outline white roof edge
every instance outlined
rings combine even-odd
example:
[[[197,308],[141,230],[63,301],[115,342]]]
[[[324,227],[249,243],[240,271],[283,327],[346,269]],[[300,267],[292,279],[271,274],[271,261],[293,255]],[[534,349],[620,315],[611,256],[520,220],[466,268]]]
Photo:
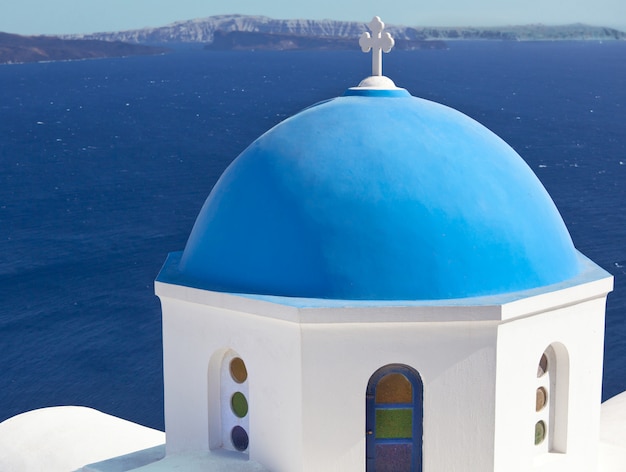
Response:
[[[591,300],[606,297],[613,288],[613,277],[609,275],[606,277],[584,283],[574,285],[558,290],[537,295],[532,297],[524,298],[503,305],[502,316],[502,320],[508,320],[522,316],[526,316],[545,311],[569,306]]]
[[[38,409],[19,414],[0,423],[0,470],[16,472],[23,471],[75,471],[95,462],[150,449],[151,457],[158,457],[165,441],[165,433],[87,407],[77,406],[58,406]],[[147,458],[142,454],[142,461]]]
[[[580,261],[583,268],[578,276],[561,283],[535,289],[492,296],[446,300],[402,301],[324,300],[248,294],[223,293],[159,281],[155,281],[155,292],[159,297],[179,300],[296,323],[371,323],[394,322],[483,322],[506,321],[580,303],[589,300],[605,297],[613,289],[613,277],[580,253]]]
[[[299,321],[299,311],[297,307],[261,300],[257,300],[243,295],[226,293],[207,290],[162,282],[160,281],[155,281],[155,294],[161,298],[167,298],[225,309],[235,311],[250,313],[286,321]]]
[[[601,406],[600,437],[600,449],[599,472],[623,472],[626,468],[626,391],[605,401]]]

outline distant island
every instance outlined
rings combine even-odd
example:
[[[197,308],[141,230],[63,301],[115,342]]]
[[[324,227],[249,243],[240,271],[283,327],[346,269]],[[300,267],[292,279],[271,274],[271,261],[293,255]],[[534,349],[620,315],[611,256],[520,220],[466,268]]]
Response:
[[[150,55],[163,53],[166,49],[144,45],[124,43],[117,41],[109,41],[90,39],[63,39],[55,37],[41,36],[26,36],[4,33],[0,33],[0,64],[69,60],[89,59],[111,57],[119,57],[139,55]]]
[[[226,32],[218,29],[213,35],[213,40],[204,47],[209,50],[332,50],[342,50],[359,49],[357,36],[342,37],[334,36],[313,36],[289,33],[273,33],[238,31]],[[394,48],[402,50],[431,49],[441,49],[446,47],[445,42],[437,40],[418,40],[396,39]]]
[[[70,60],[157,54],[165,52],[163,45],[179,43],[199,43],[209,50],[347,50],[359,48],[357,39],[367,28],[366,23],[328,20],[283,20],[260,16],[232,15],[221,15],[200,19],[177,22],[161,27],[114,32],[53,36],[22,36],[0,32],[0,64],[46,61]],[[438,49],[447,47],[445,42],[463,40],[539,41],[572,40],[626,40],[626,33],[615,29],[578,24],[556,26],[533,25],[477,28],[473,27],[448,28],[444,27],[412,27],[387,25],[387,29],[395,39],[397,49]]]
[[[115,32],[65,36],[74,39],[91,39],[149,44],[154,43],[202,43],[211,49],[355,49],[359,48],[356,39],[367,29],[364,22],[295,19],[289,20],[274,19],[263,16],[231,15],[221,15],[205,18],[178,22],[162,27]],[[399,49],[411,49],[439,47],[446,41],[470,40],[541,41],[568,40],[626,40],[626,33],[610,28],[576,24],[559,26],[533,25],[478,28],[474,27],[408,27],[388,24],[386,28],[393,36]],[[439,43],[427,44],[434,41]]]

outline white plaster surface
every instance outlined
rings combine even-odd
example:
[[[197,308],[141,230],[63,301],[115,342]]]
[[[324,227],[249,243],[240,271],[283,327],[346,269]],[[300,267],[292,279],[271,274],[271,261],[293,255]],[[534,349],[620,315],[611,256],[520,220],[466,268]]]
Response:
[[[178,455],[183,453],[208,452],[210,448],[221,447],[220,407],[214,403],[219,397],[219,367],[225,349],[233,349],[247,365],[249,389],[250,459],[257,461],[276,471],[297,471],[302,455],[301,433],[302,397],[300,374],[299,325],[228,310],[219,309],[162,297],[165,395],[165,424],[168,437],[167,454]]]
[[[622,472],[626,471],[626,391],[602,403],[601,411],[600,434],[600,449],[599,472]]]
[[[0,423],[0,472],[68,472],[77,470],[87,464],[136,451],[156,446],[165,442],[165,434],[161,432],[85,407],[68,406],[39,409],[18,415]]]
[[[257,462],[247,460],[242,455],[225,451],[200,452],[173,454],[159,461],[164,449],[161,445],[80,468],[77,464],[83,459],[76,459],[76,450],[80,449],[90,457],[111,450],[111,437],[130,446],[142,444],[149,438],[163,439],[162,433],[83,407],[56,407],[29,412],[0,423],[0,472],[39,471],[123,472],[127,471],[148,472],[269,472],[266,468]],[[626,468],[626,391],[602,404],[600,435],[601,439],[598,469],[593,468],[588,472],[624,472]],[[65,434],[47,429],[53,426],[65,426]],[[107,437],[100,446],[91,440],[103,436]],[[147,458],[155,462],[137,468]],[[22,441],[25,435],[32,438],[27,445]],[[478,469],[468,467],[465,472],[478,472]],[[352,451],[346,450],[344,454],[348,459]],[[45,440],[40,437],[45,433],[49,435]],[[15,443],[21,443],[22,447],[15,447]],[[88,429],[87,437],[81,436]],[[32,444],[37,439],[38,445]]]
[[[358,85],[358,89],[385,90],[405,90],[403,89],[399,89],[395,84],[392,79],[385,76],[379,75],[373,75],[375,76],[370,76],[362,80]]]
[[[123,472],[137,469],[139,467],[159,461],[165,457],[165,444],[115,457],[102,461],[84,466],[79,472]]]
[[[602,403],[601,412],[600,438],[603,443],[610,444],[624,448],[626,448],[626,391]]]
[[[622,472],[626,471],[626,448],[621,448],[605,443],[600,443],[600,455],[598,472]]]
[[[195,472],[266,472],[270,471],[257,462],[248,460],[240,454],[223,451],[214,451],[211,453],[187,453],[170,455],[160,461],[133,470],[136,472],[170,472],[174,471]]]
[[[600,415],[605,295],[570,306],[565,306],[546,312],[505,322],[498,327],[498,364],[496,390],[496,410],[494,471],[593,472],[598,460],[598,434]],[[542,354],[549,346],[563,346],[567,353],[556,366],[557,378],[557,388],[548,392],[549,397],[556,396],[556,410],[564,414],[564,420],[560,421],[535,411],[535,398],[537,386],[537,367]],[[553,438],[567,438],[548,449],[546,443],[536,447],[534,443],[534,427],[537,420],[545,420],[549,428],[558,427],[558,432]]]

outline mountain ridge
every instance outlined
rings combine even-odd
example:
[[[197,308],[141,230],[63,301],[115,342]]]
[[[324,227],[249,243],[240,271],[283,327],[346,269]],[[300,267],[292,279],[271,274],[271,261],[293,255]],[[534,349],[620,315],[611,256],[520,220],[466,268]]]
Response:
[[[0,64],[69,60],[92,59],[110,57],[120,57],[136,55],[148,55],[165,53],[165,49],[145,45],[124,43],[117,41],[107,41],[91,39],[62,39],[57,37],[43,36],[24,36],[0,32]]]
[[[217,29],[213,35],[213,40],[205,45],[205,49],[222,51],[245,50],[278,50],[282,51],[289,50],[356,50],[360,48],[354,37],[320,36],[314,36],[293,34],[233,31],[225,32]],[[397,39],[393,48],[398,50],[443,49],[447,47],[445,41],[435,40],[415,40]]]
[[[316,49],[321,50],[358,49],[357,38],[368,29],[366,23],[345,21],[296,19],[292,20],[273,19],[265,16],[235,15],[216,16],[176,22],[160,27],[113,32],[51,36],[23,36],[0,32],[0,64],[14,63],[102,58],[165,53],[165,48],[149,48],[149,44],[202,43],[206,49],[219,50],[289,50]],[[553,26],[531,25],[477,28],[415,27],[387,25],[386,29],[396,39],[396,49],[445,49],[447,41],[468,40],[531,41],[576,40],[626,40],[626,33],[610,28],[578,24]]]
[[[232,32],[276,34],[316,37],[356,38],[368,29],[366,24],[361,22],[347,21],[297,19],[293,20],[275,19],[264,16],[234,15],[221,15],[175,22],[164,26],[123,31],[61,36],[67,39],[93,39],[139,43],[166,43],[173,42],[192,43],[213,43],[215,31]],[[626,40],[626,33],[612,28],[592,26],[578,23],[569,25],[549,26],[540,24],[496,27],[419,27],[387,25],[386,29],[397,40],[419,41],[482,40],[488,39],[521,41],[554,40]]]

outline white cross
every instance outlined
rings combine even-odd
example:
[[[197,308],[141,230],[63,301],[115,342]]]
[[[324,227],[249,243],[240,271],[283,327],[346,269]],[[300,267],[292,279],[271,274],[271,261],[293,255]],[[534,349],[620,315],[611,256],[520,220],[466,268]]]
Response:
[[[364,32],[359,39],[359,44],[361,47],[362,51],[366,53],[372,50],[372,76],[382,76],[382,52],[388,53],[393,47],[395,43],[389,32],[382,33],[384,29],[385,25],[378,16],[375,16],[368,25],[373,34],[371,36],[369,32]]]

